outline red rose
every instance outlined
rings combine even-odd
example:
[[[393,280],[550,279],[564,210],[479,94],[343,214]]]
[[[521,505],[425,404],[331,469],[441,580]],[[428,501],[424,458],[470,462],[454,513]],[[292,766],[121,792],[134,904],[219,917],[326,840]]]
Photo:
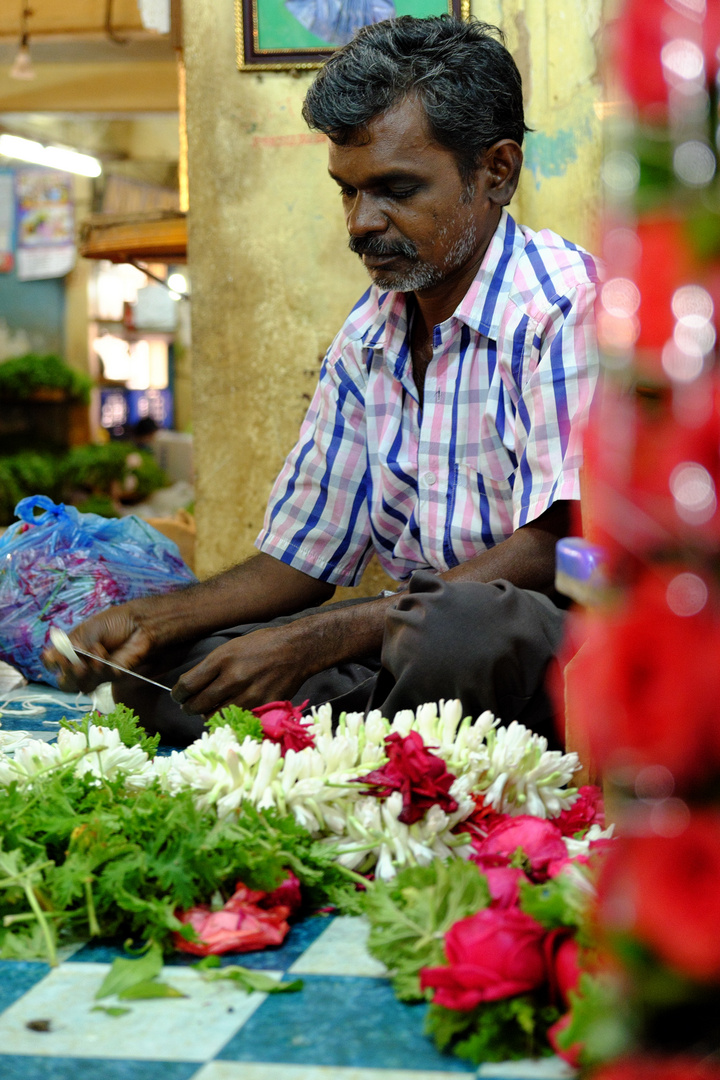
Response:
[[[594,824],[605,827],[603,794],[601,789],[594,785],[584,785],[579,788],[578,797],[571,807],[552,820],[563,836],[573,837],[578,833],[584,832]]]
[[[552,993],[566,1006],[569,1006],[569,993],[577,989],[582,969],[580,965],[580,950],[578,944],[571,931],[562,928],[550,932],[547,936],[545,944],[548,970]]]
[[[522,869],[508,866],[503,867],[490,867],[483,870],[487,881],[491,899],[491,906],[495,908],[508,908],[518,905],[520,896],[520,881],[530,881]]]
[[[717,721],[717,704],[720,699],[720,627],[708,602],[696,615],[678,615],[667,605],[668,579],[649,570],[634,589],[630,590],[621,609],[609,615],[587,615],[587,640],[573,660],[573,678],[584,692],[575,696],[574,715],[586,732],[600,766],[630,763],[638,767],[659,765],[668,768],[679,783],[715,772],[720,765],[720,726]]]
[[[642,1056],[638,1055],[618,1060],[603,1067],[593,1074],[593,1080],[720,1080],[720,1064],[684,1056],[664,1057]]]
[[[515,817],[509,817],[495,825],[484,840],[472,840],[473,852],[471,859],[482,869],[507,866],[519,848],[524,859],[529,865],[529,874],[534,881],[544,881],[556,875],[569,859],[567,850],[558,826],[552,821],[540,819],[529,815],[522,815]]]
[[[446,1008],[464,1011],[470,1010],[482,1002],[495,1000],[534,990],[546,980],[546,967],[543,952],[544,929],[535,919],[516,908],[487,908],[454,924],[445,936],[445,951],[449,966],[422,969],[420,976],[421,988],[435,988],[433,1002]]]
[[[288,918],[300,903],[299,883],[292,873],[273,893],[249,890],[242,882],[237,884],[235,893],[219,911],[213,911],[206,905],[199,905],[177,915],[180,922],[192,926],[200,940],[192,942],[187,940],[179,933],[172,934],[176,949],[196,955],[204,956],[229,952],[249,952],[281,944],[289,931]]]
[[[290,750],[299,751],[315,744],[314,736],[307,731],[307,723],[303,721],[303,711],[308,703],[307,699],[300,707],[294,707],[290,701],[277,701],[269,703],[252,710],[253,714],[261,720],[265,738],[280,744],[282,757]]]
[[[386,751],[389,759],[386,765],[357,779],[357,783],[373,786],[378,790],[367,792],[379,798],[385,798],[394,791],[401,791],[403,799],[403,809],[398,818],[403,823],[410,825],[420,820],[431,806],[437,804],[448,814],[458,809],[458,802],[448,793],[456,777],[448,772],[444,761],[427,749],[419,733],[412,731],[404,738],[395,732],[385,738]]]
[[[601,922],[608,930],[632,935],[651,948],[665,964],[697,980],[719,980],[720,974],[720,813],[703,810],[692,815],[689,824],[679,836],[670,838],[657,836],[622,837],[608,857],[599,884],[599,914]]]
[[[547,1030],[547,1039],[554,1052],[574,1068],[578,1068],[581,1063],[580,1059],[584,1044],[577,1042],[566,1048],[560,1043],[560,1038],[568,1027],[572,1018],[570,1013],[566,1013]]]

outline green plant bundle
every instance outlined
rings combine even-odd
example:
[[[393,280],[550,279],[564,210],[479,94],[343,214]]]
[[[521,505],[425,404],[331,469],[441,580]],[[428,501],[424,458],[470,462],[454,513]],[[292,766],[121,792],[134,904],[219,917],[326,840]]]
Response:
[[[0,525],[10,525],[14,519],[14,507],[23,498],[40,494],[49,496],[55,501],[76,502],[81,512],[94,512],[108,517],[117,516],[117,509],[111,497],[111,488],[117,485],[122,491],[128,477],[132,477],[132,498],[138,501],[146,498],[156,490],[168,484],[168,478],[149,452],[138,450],[128,442],[113,442],[102,445],[90,444],[74,448],[63,454],[25,450],[16,454],[0,456]]]
[[[29,353],[23,356],[9,359],[0,363],[0,396],[23,399],[31,397],[40,389],[54,389],[63,391],[69,398],[88,403],[93,382],[91,378],[71,368],[58,355]]]
[[[149,452],[136,449],[132,443],[114,441],[100,445],[90,444],[73,448],[64,457],[62,463],[62,478],[66,488],[82,488],[97,493],[109,493],[113,483],[123,486],[129,476],[135,477],[131,493],[134,499],[141,500],[159,488],[167,485],[168,478]]]

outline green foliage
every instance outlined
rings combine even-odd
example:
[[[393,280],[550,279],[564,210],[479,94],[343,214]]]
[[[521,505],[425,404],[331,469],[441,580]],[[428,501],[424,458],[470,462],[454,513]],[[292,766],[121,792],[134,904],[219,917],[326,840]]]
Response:
[[[592,896],[590,888],[585,892],[579,889],[574,881],[567,874],[562,873],[544,883],[534,884],[529,881],[520,881],[520,907],[548,929],[566,926],[574,928],[583,927],[584,923],[588,898]]]
[[[431,1005],[426,1016],[425,1033],[432,1035],[439,1049],[450,1050],[457,1056],[478,1065],[487,1062],[541,1057],[553,1054],[546,1037],[547,1029],[559,1018],[559,1011],[551,1005],[537,1005],[531,996],[521,995],[482,1004],[470,1012],[460,1012]]]
[[[235,705],[230,705],[221,710],[206,721],[207,728],[212,732],[223,726],[229,726],[234,731],[239,743],[243,742],[245,738],[249,737],[257,741],[263,741],[263,729],[260,719],[250,711]]]
[[[31,397],[40,389],[50,389],[61,390],[70,398],[88,403],[93,380],[87,376],[71,368],[58,355],[29,353],[23,356],[9,359],[0,363],[0,397],[6,397],[24,399]]]
[[[134,712],[124,704],[117,704],[111,713],[106,714],[92,713],[88,714],[78,721],[69,721],[64,718],[60,721],[61,726],[72,731],[80,731],[87,735],[88,729],[90,724],[106,727],[118,731],[121,740],[126,747],[139,746],[151,759],[155,757],[160,740],[160,735],[150,736],[140,724]]]
[[[109,495],[103,494],[91,494],[87,498],[78,500],[75,507],[82,513],[92,513],[103,517],[112,518],[116,518],[120,516],[116,503]]]
[[[122,779],[98,783],[91,776],[76,778],[70,766],[34,777],[31,789],[21,790],[16,783],[0,787],[0,956],[16,958],[55,957],[56,942],[92,935],[131,934],[163,945],[173,931],[189,933],[175,913],[218,894],[228,899],[239,880],[256,889],[273,890],[290,869],[298,876],[309,906],[318,907],[330,903],[349,913],[359,910],[359,896],[345,871],[334,862],[335,850],[316,841],[291,818],[243,806],[235,815],[219,821],[214,811],[197,809],[192,792],[166,794],[157,783],[135,794],[125,792]],[[116,710],[113,718],[124,738],[143,741],[143,735],[122,710]]]
[[[95,493],[109,493],[114,485],[118,485],[136,500],[141,500],[158,488],[168,484],[167,477],[150,453],[137,449],[132,443],[114,441],[100,445],[90,444],[73,448],[65,456],[62,463],[62,476],[66,488],[82,488]]]
[[[594,1064],[631,1052],[639,1036],[640,1018],[633,1011],[616,977],[609,973],[594,976],[584,971],[580,977],[578,991],[570,991],[571,1021],[558,1040],[564,1049],[576,1043],[583,1043],[581,1059],[584,1065]]]
[[[58,464],[57,455],[25,450],[16,454],[0,457],[0,524],[10,524],[14,518],[14,508],[21,499],[36,494],[45,494],[57,501],[60,496],[62,487],[62,476]]]
[[[114,491],[124,492],[135,501],[140,501],[168,483],[168,478],[149,453],[137,450],[131,443],[113,442],[102,445],[88,445],[74,448],[62,454],[23,450],[16,454],[0,456],[0,525],[14,521],[14,507],[22,498],[40,494],[47,495],[55,501],[76,502],[82,512],[99,513],[103,516],[118,516],[116,505],[110,493]]]
[[[411,867],[402,871],[389,883],[375,881],[368,887],[363,906],[371,925],[368,947],[371,954],[386,965],[392,975],[393,987],[398,998],[409,1001],[424,999],[418,978],[421,968],[445,963],[444,935],[455,922],[474,913],[487,906],[490,898],[486,880],[474,863],[454,860],[451,864],[437,859],[425,867]]]

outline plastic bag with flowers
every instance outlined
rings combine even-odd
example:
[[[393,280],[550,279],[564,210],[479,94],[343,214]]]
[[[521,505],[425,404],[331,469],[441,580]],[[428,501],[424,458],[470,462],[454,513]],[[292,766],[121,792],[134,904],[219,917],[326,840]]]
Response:
[[[53,625],[69,631],[96,611],[137,597],[167,592],[196,580],[182,560],[176,545],[143,521],[133,516],[120,519],[107,519],[91,513],[82,514],[73,507],[53,503],[48,497],[39,495],[21,500],[15,511],[20,520],[6,531],[0,542],[0,658],[20,670],[28,679],[57,685],[56,677],[43,666],[40,659]]]

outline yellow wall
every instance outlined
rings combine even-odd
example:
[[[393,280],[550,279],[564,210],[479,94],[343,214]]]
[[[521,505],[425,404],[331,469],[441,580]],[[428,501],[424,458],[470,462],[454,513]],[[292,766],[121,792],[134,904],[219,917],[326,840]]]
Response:
[[[307,132],[299,112],[311,74],[240,73],[235,70],[232,0],[184,0],[190,184],[189,259],[193,285],[193,397],[197,472],[198,572],[203,577],[251,554],[272,480],[293,442],[313,388],[321,358],[367,279],[357,259],[349,253],[336,188],[327,178],[325,140]],[[540,130],[528,144],[529,169],[513,212],[532,227],[550,226],[579,242],[591,243],[598,199],[599,132],[593,106],[597,93],[593,39],[599,17],[597,0],[514,0],[502,6],[476,3],[475,14],[487,21],[501,21],[526,78],[529,123]]]

